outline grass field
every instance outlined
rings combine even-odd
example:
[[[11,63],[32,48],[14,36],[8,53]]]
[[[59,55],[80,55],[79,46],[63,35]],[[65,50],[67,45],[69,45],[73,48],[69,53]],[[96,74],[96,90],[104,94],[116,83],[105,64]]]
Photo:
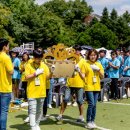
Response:
[[[126,99],[119,101],[119,103],[115,102],[117,101],[109,101],[117,104],[98,103],[97,108],[96,124],[101,127],[113,130],[130,130],[130,99]],[[48,120],[44,121],[42,121],[40,125],[41,129],[42,130],[85,130],[84,125],[73,123],[68,121],[58,122],[53,118],[48,118]],[[8,130],[28,130],[30,129],[28,124],[26,124],[22,121],[26,118],[27,114],[27,112],[23,111],[19,111],[15,112],[9,113],[8,120]],[[76,107],[68,106],[64,114],[64,118],[74,120],[78,117],[78,108]],[[59,113],[59,108],[54,108],[52,109],[48,109],[48,114],[53,116],[57,116]],[[84,104],[84,116],[86,120],[86,114],[87,104]],[[120,103],[126,103],[126,105],[118,104]]]

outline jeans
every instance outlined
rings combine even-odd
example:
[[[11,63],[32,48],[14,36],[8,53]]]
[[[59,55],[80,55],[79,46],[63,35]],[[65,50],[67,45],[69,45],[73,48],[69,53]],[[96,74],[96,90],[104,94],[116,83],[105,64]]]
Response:
[[[8,113],[9,106],[11,99],[11,93],[0,93],[0,130],[6,130],[7,117]]]
[[[29,106],[29,116],[30,122],[31,130],[36,130],[37,129],[36,127],[38,124],[38,127],[42,116],[42,112],[43,108],[44,98],[35,98],[37,99],[33,98],[29,98],[28,100]]]
[[[95,120],[96,112],[96,105],[98,98],[99,92],[95,91],[96,92],[91,91],[87,91],[86,94],[88,102],[87,114],[86,115],[87,119],[86,117],[87,121],[87,122],[91,122]]]
[[[76,94],[77,100],[78,105],[82,105],[83,103],[83,97],[84,89],[82,88],[78,88],[66,87],[65,91],[65,95],[64,102],[66,103],[70,101],[71,94],[74,93]]]
[[[51,79],[50,80],[50,88],[48,94],[48,102],[47,100],[48,104],[52,104],[52,94],[53,86],[54,82],[55,82],[53,78]]]

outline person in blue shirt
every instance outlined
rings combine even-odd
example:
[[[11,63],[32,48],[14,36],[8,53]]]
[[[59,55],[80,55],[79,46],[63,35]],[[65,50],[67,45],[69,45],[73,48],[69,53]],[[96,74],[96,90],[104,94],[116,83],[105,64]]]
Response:
[[[19,58],[18,57],[18,52],[12,50],[11,53],[10,51],[12,61],[14,68],[14,72],[12,76],[13,91],[14,98],[13,96],[14,100],[15,98],[19,98],[19,84],[21,76],[19,68],[20,68],[20,63],[21,63]]]
[[[120,66],[119,70],[120,78],[122,76],[123,70],[123,66],[124,60],[122,56],[121,57],[121,53],[120,49],[116,49],[117,57],[117,58],[120,62]]]
[[[111,86],[111,98],[117,99],[118,97],[118,84],[119,72],[120,62],[117,58],[116,59],[117,55],[116,51],[112,51],[111,54],[111,58],[113,58],[109,61],[108,65],[109,63],[108,70],[108,77],[112,79]]]
[[[99,52],[99,56],[100,58],[98,60],[102,65],[104,69],[105,75],[106,78],[108,75],[107,71],[108,63],[108,59],[104,56],[106,56],[106,50],[100,50]]]
[[[125,53],[126,58],[124,62],[123,75],[123,77],[130,77],[130,50],[126,50]]]

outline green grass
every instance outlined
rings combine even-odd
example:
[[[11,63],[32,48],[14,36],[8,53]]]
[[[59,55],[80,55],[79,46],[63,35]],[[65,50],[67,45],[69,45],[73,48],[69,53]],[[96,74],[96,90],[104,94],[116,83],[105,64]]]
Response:
[[[117,105],[111,104],[98,103],[97,108],[96,124],[99,126],[113,130],[130,130],[130,106]],[[46,121],[41,122],[40,126],[41,128],[41,130],[85,130],[84,126],[83,125],[79,125],[65,121],[61,124],[56,121],[56,120],[51,118]],[[23,111],[19,111],[15,112],[9,113],[8,118],[8,130],[29,130],[29,126],[28,124],[24,124],[23,120],[26,118],[27,114],[27,112]],[[70,119],[75,120],[78,116],[79,112],[77,107],[74,107],[68,106],[64,114],[64,117]],[[52,109],[48,109],[48,114],[56,116],[58,113],[59,115],[59,108],[54,108]],[[125,99],[118,102],[125,103],[129,103],[130,101],[130,99]],[[84,107],[84,116],[86,119],[86,114],[87,104],[85,104]],[[114,100],[113,102],[115,102]]]

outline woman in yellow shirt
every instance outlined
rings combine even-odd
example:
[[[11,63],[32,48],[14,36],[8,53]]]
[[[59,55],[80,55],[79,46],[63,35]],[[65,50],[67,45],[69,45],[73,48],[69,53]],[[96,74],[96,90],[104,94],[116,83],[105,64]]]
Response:
[[[96,128],[96,125],[94,121],[95,121],[96,111],[96,105],[98,98],[99,93],[101,88],[100,85],[100,78],[103,78],[104,76],[104,71],[102,65],[98,62],[97,61],[98,57],[98,53],[95,49],[88,51],[87,60],[85,64],[84,62],[84,67],[82,71],[81,69],[81,75],[84,80],[85,84],[85,91],[87,98],[88,102],[87,117],[86,118],[87,122],[87,126],[85,127],[90,128]]]
[[[29,58],[29,54],[26,52],[24,52],[22,56],[22,61],[20,65],[20,71],[22,75],[21,74],[22,88],[23,88],[25,92],[24,99],[27,100],[27,90],[26,92],[27,86],[27,82],[25,78],[25,68],[28,62]]]

